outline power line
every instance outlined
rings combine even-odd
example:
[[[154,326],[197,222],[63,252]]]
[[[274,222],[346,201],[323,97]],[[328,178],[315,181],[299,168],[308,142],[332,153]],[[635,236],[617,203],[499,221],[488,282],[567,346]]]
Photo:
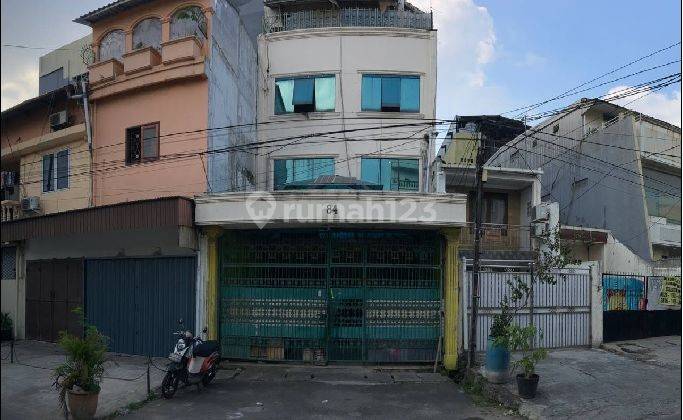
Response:
[[[646,59],[655,55],[673,48],[681,44],[680,41],[640,57],[592,79],[582,83],[554,97],[544,101],[539,102],[530,106],[522,107],[507,111],[501,114],[502,115],[522,110],[525,110],[525,113],[531,110],[539,107],[558,98],[560,96],[568,94],[577,90],[587,85],[619,71],[636,63]]]

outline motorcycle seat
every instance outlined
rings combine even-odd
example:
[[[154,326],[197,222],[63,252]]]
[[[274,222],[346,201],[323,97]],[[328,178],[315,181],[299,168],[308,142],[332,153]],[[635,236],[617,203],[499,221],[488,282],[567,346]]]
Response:
[[[218,341],[210,340],[211,341],[206,341],[196,346],[193,352],[195,356],[206,357],[210,356],[213,352],[217,352],[219,349],[219,345]]]

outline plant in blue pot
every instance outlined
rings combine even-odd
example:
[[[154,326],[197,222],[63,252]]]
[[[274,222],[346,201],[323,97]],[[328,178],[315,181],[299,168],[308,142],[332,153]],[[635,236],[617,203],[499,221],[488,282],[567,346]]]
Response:
[[[485,375],[490,382],[497,383],[503,383],[507,381],[510,362],[509,337],[508,333],[512,320],[512,314],[506,304],[501,304],[501,313],[493,315],[493,320],[487,342],[486,358],[485,363]]]

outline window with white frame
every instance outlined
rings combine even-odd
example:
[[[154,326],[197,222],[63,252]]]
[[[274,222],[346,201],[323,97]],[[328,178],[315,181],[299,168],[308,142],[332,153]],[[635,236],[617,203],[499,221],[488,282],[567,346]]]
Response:
[[[69,187],[69,150],[67,149],[55,153],[51,153],[43,155],[42,162],[42,192],[48,192],[70,188]]]

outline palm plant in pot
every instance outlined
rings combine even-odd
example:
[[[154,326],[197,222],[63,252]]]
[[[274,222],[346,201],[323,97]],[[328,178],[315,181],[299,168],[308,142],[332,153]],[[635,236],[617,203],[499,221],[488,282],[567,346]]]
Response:
[[[535,370],[536,364],[547,357],[547,350],[540,348],[534,348],[533,344],[535,340],[537,330],[532,324],[524,327],[516,325],[510,325],[508,328],[508,340],[510,351],[521,351],[521,357],[513,362],[513,371],[520,367],[522,371],[516,375],[517,386],[520,397],[527,399],[531,399],[535,397],[539,380],[539,376]]]
[[[53,375],[54,385],[59,392],[59,401],[61,407],[67,406],[73,418],[77,420],[94,418],[97,406],[100,389],[100,385],[104,371],[104,363],[106,362],[107,338],[99,332],[95,326],[89,325],[84,322],[82,309],[78,308],[73,311],[80,316],[84,329],[84,334],[82,338],[64,331],[60,332],[59,345],[66,353],[66,361],[55,368]]]

